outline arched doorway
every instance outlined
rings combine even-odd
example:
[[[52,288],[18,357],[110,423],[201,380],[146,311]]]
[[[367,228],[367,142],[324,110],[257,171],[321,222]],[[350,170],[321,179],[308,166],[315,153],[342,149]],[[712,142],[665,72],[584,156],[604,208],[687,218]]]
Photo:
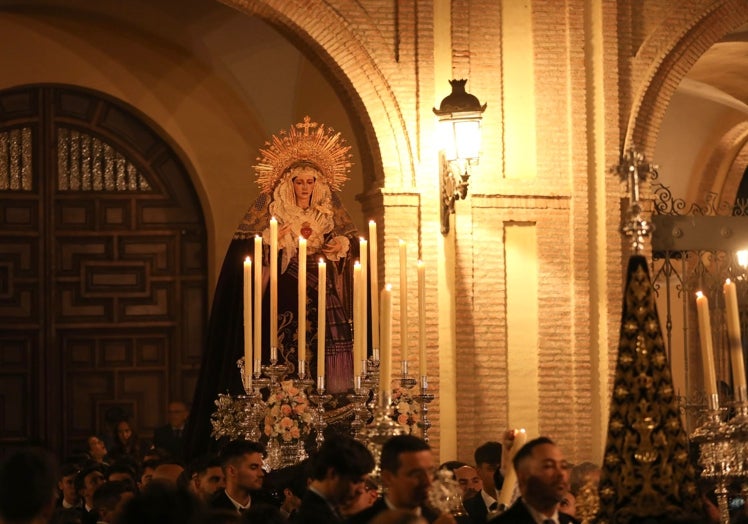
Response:
[[[163,422],[168,399],[191,399],[200,360],[206,311],[206,235],[202,210],[185,167],[169,145],[130,109],[104,95],[72,86],[26,86],[0,92],[0,450],[36,440],[65,455],[84,446],[87,435],[108,432],[114,417],[131,416],[143,437]]]

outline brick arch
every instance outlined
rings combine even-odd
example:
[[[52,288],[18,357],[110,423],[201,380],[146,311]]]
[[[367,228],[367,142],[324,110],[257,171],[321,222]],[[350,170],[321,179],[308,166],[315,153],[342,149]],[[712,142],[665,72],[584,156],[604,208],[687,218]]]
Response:
[[[359,144],[367,146],[360,151],[365,171],[371,173],[364,181],[365,190],[375,186],[396,185],[415,185],[415,171],[413,147],[401,106],[391,86],[402,84],[398,80],[401,76],[394,65],[391,70],[383,70],[388,64],[397,64],[394,55],[369,15],[356,3],[350,2],[344,7],[335,10],[323,2],[291,2],[287,0],[220,0],[247,14],[258,16],[278,29],[300,48],[314,62],[336,78],[332,84],[341,96],[354,110],[349,113]]]
[[[661,123],[675,90],[697,60],[714,44],[732,30],[748,22],[748,4],[742,0],[724,0],[705,6],[700,1],[692,0],[674,7],[668,16],[644,43],[638,52],[632,71],[633,82],[638,83],[639,91],[634,83],[633,103],[626,131],[623,149],[634,146],[652,159]]]
[[[695,175],[699,181],[698,190],[696,197],[702,200],[709,192],[718,194],[717,203],[730,203],[726,206],[719,206],[717,211],[722,214],[730,214],[732,210],[731,205],[735,200],[748,162],[748,122],[739,122],[720,137],[703,168]],[[703,204],[699,199],[698,203]]]
[[[739,193],[741,184],[746,173],[746,168],[748,165],[748,129],[745,129],[745,134],[742,135],[740,143],[734,145],[734,150],[736,150],[736,154],[729,167],[725,179],[725,184],[722,189],[723,199],[731,203],[735,202],[737,198],[741,196]]]

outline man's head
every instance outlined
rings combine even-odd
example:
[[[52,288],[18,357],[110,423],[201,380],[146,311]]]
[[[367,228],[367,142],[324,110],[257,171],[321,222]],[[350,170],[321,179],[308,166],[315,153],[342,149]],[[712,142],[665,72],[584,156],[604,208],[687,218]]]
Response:
[[[143,462],[140,474],[140,479],[138,483],[138,487],[141,492],[148,484],[149,484],[153,477],[153,473],[160,463],[160,460],[154,459],[150,459]]]
[[[58,482],[58,488],[60,491],[62,497],[68,505],[73,505],[77,504],[79,497],[75,487],[75,479],[79,470],[79,466],[76,464],[68,463],[61,466],[60,478]]]
[[[494,480],[494,472],[501,467],[502,447],[501,443],[494,441],[489,441],[476,448],[474,454],[474,458],[476,466],[476,470],[480,479],[484,490],[490,494],[494,494],[500,486],[496,486]]]
[[[35,448],[27,448],[16,451],[4,459],[0,464],[0,520],[7,524],[29,522],[35,519],[42,519],[45,523],[50,518],[54,510],[57,483],[60,478],[55,458],[47,451]]]
[[[455,477],[462,491],[463,500],[471,498],[479,493],[482,488],[482,482],[475,468],[469,465],[465,465],[455,469],[454,472]]]
[[[311,485],[322,493],[330,503],[338,505],[343,504],[356,497],[364,488],[364,478],[375,466],[374,460],[368,449],[361,443],[349,437],[334,435],[326,439],[311,459],[310,468]]]
[[[207,501],[212,498],[216,492],[225,487],[225,478],[220,459],[216,456],[211,455],[209,456],[201,457],[193,462],[190,466],[190,470],[193,490],[200,498]]]
[[[387,498],[395,507],[403,509],[410,509],[422,506],[428,496],[428,491],[432,484],[435,468],[434,459],[429,445],[421,439],[410,435],[400,435],[391,438],[383,445],[380,462],[382,483],[387,490]]]
[[[378,486],[371,478],[367,477],[364,482],[364,488],[357,496],[339,507],[339,511],[343,517],[348,517],[356,514],[372,506],[376,501],[378,497]]]
[[[261,490],[264,478],[263,459],[265,452],[264,447],[259,443],[248,441],[233,441],[226,445],[220,453],[220,460],[224,472],[227,491],[231,493],[240,492],[246,494],[252,491]]]
[[[272,499],[281,506],[279,507],[288,514],[295,512],[299,507],[307,486],[306,471],[306,462],[284,467],[272,471],[265,477],[265,489],[268,494],[268,498]]]
[[[107,449],[102,439],[95,435],[92,435],[87,438],[88,452],[92,459],[98,462],[102,462],[107,454]]]
[[[189,414],[188,408],[184,402],[180,401],[173,401],[168,404],[167,413],[168,422],[171,427],[175,429],[179,429],[183,428]]]
[[[84,466],[78,474],[75,481],[76,489],[79,495],[84,501],[87,506],[93,507],[93,496],[98,487],[105,482],[105,479],[102,467],[97,463],[91,463]]]
[[[106,480],[109,482],[123,482],[127,484],[134,493],[137,485],[136,476],[137,475],[133,467],[125,463],[115,463],[107,469]]]
[[[523,499],[531,506],[541,512],[553,512],[569,488],[569,470],[568,465],[560,449],[553,441],[546,437],[540,437],[526,443],[516,454],[513,459],[513,464],[517,475],[519,488]]]
[[[120,513],[125,503],[135,496],[134,488],[128,481],[107,481],[100,486],[93,495],[93,505],[99,516],[99,521],[103,522],[112,523]]]
[[[162,461],[154,470],[151,480],[153,482],[164,482],[176,486],[178,480],[185,468],[180,463],[172,461]]]

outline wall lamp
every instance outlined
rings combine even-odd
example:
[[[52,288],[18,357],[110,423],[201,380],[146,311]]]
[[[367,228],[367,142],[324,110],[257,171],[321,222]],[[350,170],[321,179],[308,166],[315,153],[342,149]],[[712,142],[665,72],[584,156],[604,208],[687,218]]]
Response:
[[[453,91],[442,100],[438,109],[433,109],[439,123],[440,161],[441,225],[441,234],[446,235],[450,231],[449,215],[455,213],[455,201],[466,197],[471,166],[478,164],[480,147],[480,123],[487,104],[481,105],[477,97],[465,91],[466,79],[449,81]]]

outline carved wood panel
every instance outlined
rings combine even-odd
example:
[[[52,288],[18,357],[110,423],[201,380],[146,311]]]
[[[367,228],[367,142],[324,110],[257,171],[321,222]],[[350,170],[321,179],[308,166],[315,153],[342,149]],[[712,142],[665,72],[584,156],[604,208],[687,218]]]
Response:
[[[168,399],[191,399],[200,362],[206,311],[206,239],[202,212],[184,165],[158,134],[124,106],[100,94],[69,87],[34,86],[0,92],[0,455],[5,448],[31,441],[44,441],[64,455],[82,446],[88,434],[109,433],[112,419],[119,414],[130,415],[141,436],[148,437],[156,426],[163,424]]]

